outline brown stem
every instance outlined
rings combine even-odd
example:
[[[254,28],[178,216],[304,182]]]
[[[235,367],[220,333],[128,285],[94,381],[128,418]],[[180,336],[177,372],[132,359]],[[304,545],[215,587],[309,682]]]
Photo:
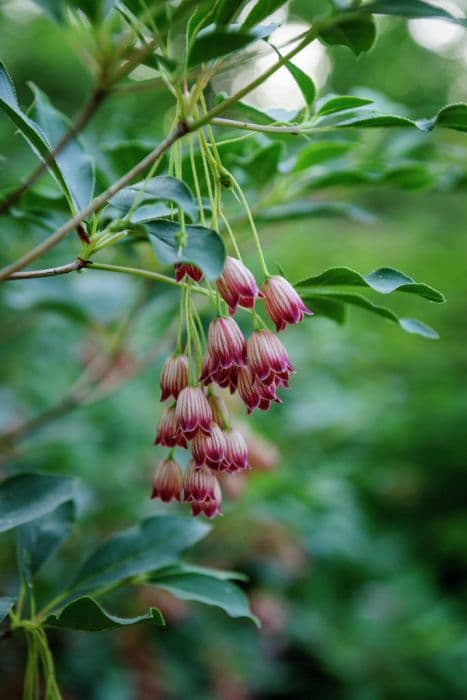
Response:
[[[158,160],[163,153],[175,142],[185,134],[188,129],[186,123],[181,120],[173,130],[156,148],[118,180],[92,201],[88,207],[67,222],[41,243],[14,262],[0,270],[0,280],[4,280],[42,255],[59,242],[87,218],[105,205],[109,199]]]
[[[72,262],[61,266],[36,270],[32,270],[21,272],[15,272],[4,281],[27,279],[42,278],[66,274],[86,267],[87,262],[79,258]]]

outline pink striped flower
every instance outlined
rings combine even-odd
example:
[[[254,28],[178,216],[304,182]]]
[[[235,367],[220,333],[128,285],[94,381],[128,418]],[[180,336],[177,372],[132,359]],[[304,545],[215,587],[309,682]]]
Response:
[[[191,440],[199,430],[208,435],[210,432],[210,425],[212,418],[212,412],[202,387],[190,387],[183,388],[178,397],[175,411],[176,419],[181,431],[186,439]]]
[[[214,369],[228,369],[234,366],[240,367],[246,365],[246,342],[241,330],[234,319],[222,317],[214,320],[210,323],[208,334],[208,354],[212,359]]]
[[[188,385],[189,366],[187,356],[183,354],[175,354],[168,357],[162,368],[160,377],[161,395],[161,401],[164,401],[171,396],[177,400],[180,391]]]
[[[230,473],[236,472],[242,470],[249,469],[248,456],[248,449],[245,439],[239,431],[234,429],[230,429],[224,432],[225,452],[225,458],[223,471]]]
[[[270,386],[273,382],[276,386],[287,386],[289,373],[294,372],[294,369],[290,362],[286,349],[281,342],[273,332],[269,330],[259,330],[253,332],[248,339],[247,344],[247,352],[248,364],[254,377],[260,381]]]
[[[214,358],[209,355],[206,355],[203,364],[200,381],[206,386],[215,381],[221,388],[229,388],[231,394],[236,390],[238,367],[234,366],[224,369],[218,367]]]
[[[217,290],[228,305],[230,314],[233,315],[236,311],[238,306],[246,308],[252,308],[258,296],[263,296],[258,287],[254,277],[248,268],[239,260],[227,255],[222,273],[216,282]]]
[[[199,282],[204,278],[204,273],[196,266],[192,264],[186,263],[180,263],[174,265],[175,271],[175,278],[177,282],[181,282],[185,276],[191,278],[194,282]]]
[[[193,439],[191,447],[193,457],[196,467],[200,467],[202,464],[206,464],[213,469],[218,469],[224,460],[226,455],[226,444],[223,430],[213,421],[210,426],[211,432],[208,436],[201,432],[198,432]]]
[[[283,331],[287,324],[295,324],[301,321],[305,315],[312,315],[313,313],[304,303],[291,284],[283,277],[279,275],[275,275],[266,279],[262,286],[265,308],[267,313],[276,326],[277,331]]]
[[[255,376],[250,367],[240,369],[238,373],[237,386],[238,392],[241,398],[247,406],[247,413],[249,414],[257,408],[264,411],[269,410],[271,402],[282,403],[277,395],[275,379],[271,376],[270,383],[265,383]]]
[[[173,447],[178,446],[186,448],[187,444],[186,440],[180,429],[180,426],[177,419],[175,406],[170,407],[166,407],[161,415],[157,429],[155,444],[167,447]]]
[[[177,461],[170,459],[166,459],[161,461],[156,470],[153,481],[152,498],[158,498],[165,502],[169,502],[172,500],[180,501],[183,487],[183,476],[181,468]]]
[[[220,513],[220,508],[222,499],[222,495],[219,483],[210,469],[205,464],[197,468],[192,460],[188,465],[183,482],[184,490],[184,501],[190,504],[193,516],[196,516],[202,513],[211,518]]]

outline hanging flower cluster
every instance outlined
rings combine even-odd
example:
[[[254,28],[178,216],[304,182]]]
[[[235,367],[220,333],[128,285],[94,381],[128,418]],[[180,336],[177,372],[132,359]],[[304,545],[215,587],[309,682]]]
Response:
[[[272,402],[281,403],[277,390],[288,387],[290,373],[294,372],[284,345],[271,330],[256,326],[247,340],[233,317],[239,307],[254,310],[257,299],[261,299],[268,316],[280,330],[303,319],[304,314],[311,314],[294,289],[283,277],[278,275],[267,277],[260,291],[251,272],[239,259],[227,256],[223,271],[216,283],[218,294],[227,304],[229,315],[219,314],[209,325],[204,355],[198,371],[190,355],[192,340],[188,342],[188,352],[178,352],[167,358],[161,372],[161,401],[168,403],[164,409],[157,429],[156,444],[170,449],[169,456],[160,462],[154,477],[152,496],[166,502],[174,500],[188,502],[195,517],[201,513],[210,518],[220,513],[222,494],[217,475],[235,473],[249,469],[247,444],[241,433],[232,427],[229,415],[216,387],[228,388],[231,394],[237,392],[250,414],[254,409],[267,410]],[[179,265],[176,269],[177,278],[186,277],[194,281],[200,281],[200,272],[193,265]],[[184,474],[180,465],[173,457],[174,447],[190,449],[191,456]],[[191,330],[200,345],[200,333],[192,321]],[[255,325],[259,326],[259,318],[253,310]]]
[[[220,513],[222,497],[220,482],[236,473],[244,476],[250,467],[248,446],[244,435],[233,426],[220,393],[225,390],[241,398],[249,415],[256,409],[267,411],[273,403],[281,403],[279,391],[288,387],[290,375],[295,372],[284,345],[258,314],[258,307],[262,307],[278,332],[301,321],[305,314],[311,314],[293,287],[282,275],[271,275],[268,271],[255,223],[243,191],[233,175],[222,164],[212,130],[208,127],[206,132],[202,129],[192,136],[188,155],[201,225],[206,226],[206,200],[202,197],[196,162],[201,163],[208,198],[212,229],[218,230],[221,218],[225,225],[234,254],[225,258],[223,269],[214,286],[202,284],[204,272],[190,261],[175,264],[175,278],[181,289],[180,308],[176,352],[166,360],[160,376],[161,400],[165,405],[157,429],[155,444],[170,449],[167,457],[161,461],[154,475],[152,496],[166,502],[174,500],[189,503],[194,516],[202,514],[210,518]],[[238,202],[244,207],[265,280],[260,289],[253,274],[243,263],[236,239],[222,208],[222,188],[231,189]],[[193,290],[209,295],[216,309],[216,316],[210,323],[206,333],[192,298]],[[184,163],[179,142],[173,146],[169,161],[169,174],[182,180]],[[251,313],[253,329],[247,340],[234,317],[240,307]],[[191,453],[184,471],[173,455],[176,448],[188,449]],[[186,235],[183,210],[174,213],[180,225],[180,245],[182,251]],[[197,103],[194,109],[195,116],[206,111],[204,96],[196,92]],[[198,162],[194,157],[195,138],[198,142]],[[261,463],[251,451],[251,462]]]

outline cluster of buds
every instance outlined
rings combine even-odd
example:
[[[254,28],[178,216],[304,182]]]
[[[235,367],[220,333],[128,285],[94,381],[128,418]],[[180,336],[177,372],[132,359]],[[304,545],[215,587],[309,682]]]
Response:
[[[190,504],[193,515],[203,514],[210,518],[220,513],[222,497],[218,476],[249,470],[247,442],[239,431],[231,427],[230,419],[221,398],[215,392],[215,385],[238,394],[245,404],[249,414],[256,409],[268,410],[272,402],[282,403],[277,393],[280,388],[287,388],[290,374],[294,372],[285,348],[274,332],[266,328],[256,328],[246,340],[233,316],[239,307],[253,309],[257,299],[261,299],[268,315],[278,331],[284,330],[287,324],[299,323],[305,314],[311,314],[292,286],[280,275],[268,277],[260,290],[251,272],[241,261],[227,256],[223,272],[216,283],[218,293],[227,304],[230,315],[217,317],[209,325],[206,351],[200,376],[195,383],[190,382],[190,358],[182,352],[171,356],[166,360],[161,373],[161,401],[171,401],[164,409],[157,429],[156,444],[171,449],[170,456],[159,464],[153,482],[153,497],[166,502],[173,500],[183,501]],[[176,267],[176,279],[181,280],[186,276],[198,282],[203,275],[195,266],[182,264]],[[191,457],[184,472],[172,455],[174,447],[191,449]]]

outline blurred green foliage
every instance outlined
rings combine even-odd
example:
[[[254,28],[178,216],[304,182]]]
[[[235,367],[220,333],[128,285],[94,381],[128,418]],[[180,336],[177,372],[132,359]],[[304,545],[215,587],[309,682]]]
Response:
[[[332,196],[371,210],[378,217],[371,224],[328,218],[260,225],[269,260],[278,262],[293,281],[335,265],[348,265],[365,273],[383,265],[396,267],[441,289],[449,302],[444,306],[429,305],[408,296],[395,301],[396,310],[415,317],[423,304],[427,322],[441,333],[438,343],[403,334],[397,327],[353,309],[350,323],[342,328],[316,316],[283,336],[298,371],[284,405],[253,418],[254,429],[280,448],[278,468],[250,475],[241,497],[229,499],[210,536],[191,552],[191,561],[246,572],[250,579],[244,586],[264,627],[259,632],[250,622],[229,619],[220,612],[143,590],[140,600],[161,607],[168,626],[96,635],[57,633],[51,639],[65,699],[111,700],[169,699],[228,700],[289,698],[335,700],[461,700],[467,696],[467,573],[466,458],[467,374],[465,192],[462,186],[449,192],[427,188],[412,192],[372,185],[356,191],[338,185]],[[171,347],[177,296],[171,291],[122,277],[86,271],[71,277],[4,284],[0,292],[2,322],[0,420],[5,429],[58,405],[91,357],[109,352],[130,317],[131,327],[100,395],[76,410],[66,405],[4,457],[3,472],[42,471],[81,477],[79,524],[61,557],[50,562],[40,585],[47,591],[95,541],[146,516],[169,509],[149,501],[149,485],[159,454],[151,444],[158,413],[158,373],[165,352]],[[347,94],[358,88],[382,91],[389,99],[407,105],[410,116],[427,117],[449,101],[453,85],[465,70],[462,58],[441,56],[416,45],[401,22],[385,19],[376,49],[357,60],[344,47],[330,50],[333,66],[325,91]],[[32,101],[26,83],[33,80],[69,116],[77,112],[91,82],[72,37],[23,3],[8,2],[0,12],[1,54],[18,87],[21,105]],[[86,145],[96,151],[102,180],[125,170],[165,132],[170,104],[164,92],[141,92],[106,103],[84,135]],[[6,190],[33,167],[34,160],[7,120],[0,118],[0,188]],[[45,235],[41,221],[1,220],[0,243],[3,259],[11,260]],[[9,640],[1,640],[0,668],[5,699],[20,696],[23,649]],[[461,133],[417,135],[418,148],[465,158],[467,138]],[[362,144],[374,153],[400,147],[404,133],[366,134]],[[4,538],[0,555],[1,587],[7,589],[15,578],[13,540]],[[60,264],[76,254],[77,244],[70,239],[49,254],[47,262]],[[125,252],[148,265],[155,265],[149,251]],[[49,193],[53,184],[45,177],[35,191]],[[118,593],[121,604],[128,602],[125,592]]]

